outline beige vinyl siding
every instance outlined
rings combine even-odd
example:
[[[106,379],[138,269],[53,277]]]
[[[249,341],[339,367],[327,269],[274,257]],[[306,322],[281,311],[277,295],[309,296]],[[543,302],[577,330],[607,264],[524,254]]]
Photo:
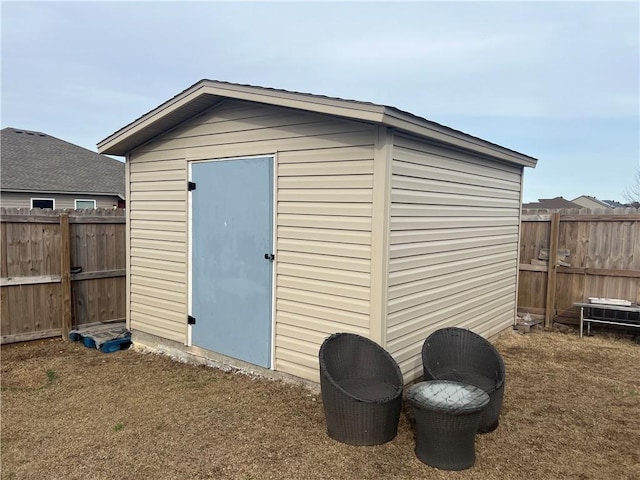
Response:
[[[2,192],[0,199],[1,207],[10,208],[31,208],[31,198],[38,198],[55,199],[55,209],[75,209],[75,200],[96,200],[96,208],[112,208],[118,205],[118,196],[110,196],[86,194],[63,194],[33,193],[11,192]]]
[[[131,311],[133,328],[184,342],[188,274],[184,260],[187,250],[187,207],[185,194],[187,163],[193,161],[261,155],[276,155],[276,199],[275,346],[274,369],[318,382],[318,348],[326,336],[339,330],[369,335],[371,268],[371,235],[374,126],[327,116],[236,101],[225,101],[139,148],[132,154],[131,169]],[[164,299],[162,305],[153,302],[158,298]]]
[[[422,374],[420,350],[427,335],[438,328],[453,325],[471,329],[484,336],[492,336],[512,323],[515,305],[520,202],[521,168],[475,157],[403,136],[395,135],[392,163],[387,331],[387,348],[398,362],[407,380],[415,379]]]
[[[278,187],[276,305],[276,330],[275,343],[276,369],[319,382],[317,357],[320,344],[331,333],[343,331],[369,336],[371,272],[371,248],[374,128],[365,126],[356,146],[347,146],[278,152]],[[336,132],[364,127],[347,123]],[[323,144],[330,139],[322,137],[309,140]]]
[[[142,162],[134,152],[130,157],[128,166],[129,190],[128,212],[130,217],[129,247],[130,251],[129,289],[130,307],[130,328],[184,343],[186,339],[187,291],[187,204],[186,200],[187,164],[183,157],[166,160],[155,160],[150,155]]]

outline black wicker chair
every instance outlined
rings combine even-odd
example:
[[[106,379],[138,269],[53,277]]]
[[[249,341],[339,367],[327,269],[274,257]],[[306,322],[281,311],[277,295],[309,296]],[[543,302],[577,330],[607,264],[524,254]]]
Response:
[[[483,412],[478,431],[484,433],[495,430],[499,423],[499,417],[503,400],[505,381],[505,366],[502,358],[493,345],[481,336],[469,330],[455,327],[450,327],[436,330],[425,340],[422,350],[422,357],[424,376],[424,380],[450,380],[472,385],[482,389],[489,395],[490,400]]]
[[[332,439],[352,445],[374,445],[386,443],[396,437],[402,402],[403,380],[399,367],[391,355],[376,343],[369,339],[355,334],[339,333],[332,335],[325,340],[319,351],[321,390],[328,434]]]

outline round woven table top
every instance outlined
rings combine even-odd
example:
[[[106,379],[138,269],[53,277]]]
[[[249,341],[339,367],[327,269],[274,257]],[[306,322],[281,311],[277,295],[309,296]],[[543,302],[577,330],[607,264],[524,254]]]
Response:
[[[408,391],[407,397],[411,403],[419,407],[442,411],[453,414],[460,413],[470,413],[484,408],[489,403],[489,395],[481,389],[474,386],[454,381],[438,380],[430,381],[420,382],[410,387]]]

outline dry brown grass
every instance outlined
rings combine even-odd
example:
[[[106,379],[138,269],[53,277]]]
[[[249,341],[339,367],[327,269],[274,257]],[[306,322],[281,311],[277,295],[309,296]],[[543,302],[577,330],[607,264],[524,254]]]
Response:
[[[640,479],[640,347],[630,341],[597,336],[580,340],[573,334],[543,332],[524,335],[506,333],[496,343],[507,364],[506,394],[500,426],[495,432],[476,437],[477,462],[473,468],[460,472],[439,471],[423,464],[414,456],[414,433],[409,408],[404,409],[396,439],[377,447],[352,447],[331,440],[326,436],[321,402],[316,395],[301,387],[174,362],[165,357],[128,351],[105,355],[76,343],[48,340],[2,347],[2,479],[200,479],[209,478],[264,479],[272,478],[307,479],[431,478],[436,479]]]

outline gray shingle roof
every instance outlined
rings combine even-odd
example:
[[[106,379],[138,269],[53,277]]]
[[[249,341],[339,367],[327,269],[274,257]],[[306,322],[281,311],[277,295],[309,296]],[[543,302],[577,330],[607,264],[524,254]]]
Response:
[[[125,186],[125,167],[124,163],[46,134],[12,127],[1,129],[0,158],[0,190],[17,191],[71,193],[84,193],[118,195],[124,198]]]
[[[620,202],[613,200],[603,200],[601,201],[609,205],[610,207],[615,208],[627,207],[630,205],[620,203]]]
[[[538,202],[524,203],[522,206],[523,209],[570,209],[572,208],[577,209],[584,208],[577,204],[565,199],[562,197],[555,197],[550,199],[539,199]]]

